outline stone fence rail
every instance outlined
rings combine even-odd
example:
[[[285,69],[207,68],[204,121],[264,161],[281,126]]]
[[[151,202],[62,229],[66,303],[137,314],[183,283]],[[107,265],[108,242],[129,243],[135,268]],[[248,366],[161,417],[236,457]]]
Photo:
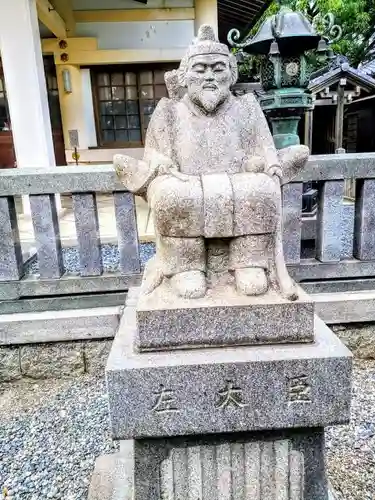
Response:
[[[123,292],[140,282],[141,271],[134,198],[118,180],[111,165],[13,169],[0,171],[0,301],[24,298],[62,296],[94,293]],[[311,156],[304,169],[293,182],[283,187],[284,223],[284,239],[286,258],[291,273],[307,290],[324,292],[333,290],[372,289],[375,283],[375,153]],[[120,259],[119,272],[105,273],[102,265],[96,193],[113,193]],[[64,272],[58,218],[54,193],[71,193],[72,197],[80,259],[80,273],[75,275]],[[29,195],[33,225],[38,255],[39,275],[24,275],[24,264],[21,250],[14,196]],[[315,226],[316,244],[312,255],[301,257],[302,227],[302,216],[301,211],[303,182],[319,181],[317,215],[311,222]],[[356,204],[344,204],[344,179],[356,179]]]

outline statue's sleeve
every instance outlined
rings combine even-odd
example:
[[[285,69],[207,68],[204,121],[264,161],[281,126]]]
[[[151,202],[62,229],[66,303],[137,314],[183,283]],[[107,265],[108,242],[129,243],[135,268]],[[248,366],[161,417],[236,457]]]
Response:
[[[170,133],[172,120],[170,118],[171,112],[170,108],[173,101],[166,99],[162,99],[157,106],[151,118],[146,136],[146,140],[143,160],[138,160],[126,155],[115,155],[114,162],[117,174],[127,189],[135,194],[146,197],[148,188],[154,179],[164,170],[173,167],[173,162],[171,155],[171,146]]]
[[[277,165],[279,162],[273,139],[263,112],[257,100],[253,94],[247,94],[240,97],[243,104],[242,108],[245,113],[243,121],[243,147],[246,153],[252,156],[258,156],[265,159],[267,166]]]
[[[150,161],[155,151],[160,154],[172,160],[173,153],[172,148],[172,142],[171,133],[173,121],[172,114],[173,116],[173,109],[174,101],[167,98],[162,98],[158,104],[151,117],[146,136],[144,156],[144,161]]]

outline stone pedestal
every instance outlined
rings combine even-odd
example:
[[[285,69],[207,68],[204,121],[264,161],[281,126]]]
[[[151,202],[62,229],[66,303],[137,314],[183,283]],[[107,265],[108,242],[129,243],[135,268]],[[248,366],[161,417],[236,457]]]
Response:
[[[113,344],[106,369],[112,432],[114,438],[122,441],[119,455],[98,459],[90,490],[89,500],[163,500],[326,500],[330,499],[324,465],[324,426],[348,422],[350,413],[351,353],[320,319],[315,316],[313,341],[306,343],[211,347],[190,346],[183,349],[140,351],[137,345],[138,332],[136,304],[142,303],[134,289],[130,294],[120,327]]]
[[[186,299],[176,296],[169,282],[166,280],[149,295],[141,293],[137,305],[137,321],[136,346],[140,351],[149,350],[178,349],[207,346],[248,345],[313,342],[314,338],[314,303],[302,289],[299,290],[299,300],[294,302],[284,299],[277,290],[271,289],[264,295],[251,297],[239,294],[233,284],[226,282],[208,290],[205,297],[193,300]],[[144,276],[147,278],[147,268]]]

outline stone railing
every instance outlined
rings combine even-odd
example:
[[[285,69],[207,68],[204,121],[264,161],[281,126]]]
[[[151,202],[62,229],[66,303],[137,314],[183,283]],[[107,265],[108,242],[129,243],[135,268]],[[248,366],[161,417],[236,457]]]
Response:
[[[375,153],[354,154],[319,155],[311,156],[303,171],[294,181],[283,188],[284,223],[284,244],[286,259],[291,274],[309,292],[351,291],[356,290],[373,289],[375,282]],[[302,258],[301,254],[306,256],[303,246],[301,252],[301,233],[310,231],[301,224],[300,208],[303,182],[314,181],[319,182],[318,203],[316,218],[308,222],[314,224],[315,246],[308,258]],[[345,186],[345,179],[354,179],[356,186],[355,203],[344,202]]]
[[[111,165],[96,165],[91,167],[63,167],[47,169],[13,169],[0,171],[0,301],[24,298],[49,297],[126,291],[131,286],[140,283],[141,271],[134,198],[118,181]],[[375,288],[375,153],[312,156],[297,179],[283,188],[284,217],[284,239],[286,258],[292,276],[309,291],[330,291]],[[120,259],[119,272],[103,272],[96,200],[95,193],[113,193]],[[80,274],[67,274],[63,267],[62,251],[54,193],[72,193],[80,263]],[[14,196],[30,195],[30,201],[36,245],[38,250],[39,274],[25,275],[16,215]],[[319,199],[316,217],[306,221],[301,218],[302,190],[303,182],[319,181]],[[344,179],[356,178],[357,192],[355,205],[343,203],[344,193]],[[307,237],[302,234],[308,232],[306,224],[313,226],[316,246],[306,255],[302,242]]]
[[[0,301],[28,297],[72,295],[126,290],[140,281],[141,270],[134,197],[131,193],[124,191],[124,187],[118,182],[112,166],[106,166],[42,168],[38,169],[31,168],[0,171]],[[104,273],[103,269],[96,197],[97,192],[113,193],[119,252],[119,273]],[[54,193],[71,193],[79,253],[80,271],[78,275],[66,273],[63,265],[62,248]],[[31,214],[37,250],[39,271],[37,275],[24,275],[24,267],[16,215],[14,195],[30,195]]]

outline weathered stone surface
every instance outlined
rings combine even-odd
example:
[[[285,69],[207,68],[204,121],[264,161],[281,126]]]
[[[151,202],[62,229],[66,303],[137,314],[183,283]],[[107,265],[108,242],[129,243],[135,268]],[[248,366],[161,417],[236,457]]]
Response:
[[[148,289],[159,287],[164,278],[170,278],[175,295],[188,299],[198,299],[205,296],[208,288],[205,280],[207,268],[206,251],[210,238],[229,238],[233,241],[228,247],[229,271],[233,271],[237,290],[246,295],[264,295],[272,284],[266,272],[273,267],[273,280],[279,283],[278,292],[289,298],[294,298],[294,290],[285,266],[281,241],[281,183],[296,175],[308,158],[308,147],[294,146],[278,156],[267,122],[258,102],[252,94],[234,97],[229,90],[238,78],[237,61],[226,45],[217,42],[212,26],[203,25],[181,62],[178,72],[167,74],[167,84],[173,97],[159,102],[152,116],[147,132],[144,160],[139,161],[123,155],[115,155],[114,162],[116,171],[127,189],[148,199],[153,214],[157,245],[156,259],[160,277],[147,285]],[[253,244],[256,238],[267,236],[265,245]],[[181,85],[187,89],[186,94],[179,99]],[[204,248],[197,252],[194,248],[199,244]],[[196,245],[190,243],[194,238]]]
[[[369,359],[375,359],[375,326],[374,322],[369,324],[339,325],[333,325],[332,329],[335,333],[352,352],[355,357]]]
[[[169,283],[165,281],[161,286],[148,295],[141,293],[137,307],[137,345],[140,350],[190,347],[197,346],[266,344],[292,342],[312,342],[314,334],[314,305],[311,299],[300,290],[300,300],[292,302],[282,298],[278,293],[270,291],[265,295],[257,297],[249,297],[239,294],[230,286],[220,286],[208,291],[205,297],[193,301],[176,297]]]
[[[146,440],[136,440],[134,444],[135,466],[135,499],[150,500],[157,498],[167,498],[171,500],[185,499],[218,500],[226,499],[235,500],[251,499],[306,500],[327,500],[327,482],[324,471],[324,438],[322,429],[312,431],[273,432],[265,436],[258,433],[245,433],[241,435],[227,435],[223,437],[185,438]]]
[[[373,260],[375,257],[375,197],[374,199],[375,180],[371,179],[366,179],[358,182],[357,189],[357,195],[355,209],[354,251],[354,256],[359,259],[364,260]]]
[[[64,270],[58,218],[57,214],[55,196],[51,194],[46,195],[30,195],[30,204],[38,256],[39,273],[42,278],[58,278],[62,275]]]
[[[204,196],[204,234],[207,238],[224,237],[229,237],[233,235],[234,209],[232,197],[232,186],[229,176],[224,174],[213,174],[202,176],[202,185]],[[220,217],[217,216],[220,212]]]
[[[42,344],[25,346],[21,347],[20,357],[21,369],[22,375],[32,378],[64,378],[84,373],[85,369],[83,353],[83,347],[81,343],[68,344],[60,343],[56,343],[47,347]]]
[[[20,359],[19,347],[0,347],[0,382],[10,382],[21,378]]]
[[[313,304],[303,296],[290,277],[285,263],[282,239],[282,195],[280,186],[299,173],[308,153],[307,147],[299,146],[277,153],[264,116],[254,96],[232,97],[229,90],[237,78],[237,64],[227,46],[217,43],[212,27],[204,25],[177,70],[166,77],[172,99],[162,99],[153,114],[147,133],[144,161],[139,161],[119,154],[114,160],[117,173],[127,188],[148,200],[153,212],[156,235],[156,256],[148,263],[138,304],[135,290],[130,291],[125,311],[106,366],[112,433],[115,439],[136,439],[120,445],[120,453],[132,458],[133,469],[112,474],[118,460],[109,463],[105,481],[95,480],[93,488],[105,495],[102,485],[106,484],[112,500],[115,480],[121,480],[123,495],[138,500],[239,500],[248,499],[307,500],[329,500],[323,460],[324,439],[322,427],[349,421],[350,411],[351,354],[321,320],[313,316]],[[284,195],[293,200],[293,212],[288,230],[293,236],[292,260],[297,262],[300,237],[298,198],[302,186],[285,188]],[[332,229],[329,200],[323,198],[319,218],[330,224],[328,238],[320,231],[319,252],[332,261]],[[186,86],[187,92],[183,97],[180,86]]]
[[[349,418],[350,396],[351,354],[324,323],[316,318],[315,343],[298,346],[288,345],[227,348],[188,349],[171,352],[147,352],[141,353],[133,351],[136,328],[135,308],[127,307],[109,357],[106,369],[113,436],[118,439],[212,433],[245,431],[278,428],[320,426],[346,422]]]
[[[282,190],[283,202],[283,245],[286,263],[288,264],[300,262],[301,254],[301,239],[302,223],[301,216],[302,194],[302,183],[292,183],[283,186]]]
[[[83,193],[79,194],[73,194],[72,199],[79,250],[80,270],[82,276],[93,276],[102,274],[103,270],[102,255],[101,256],[99,225],[98,213],[96,201],[96,197],[94,193]]]
[[[101,341],[96,341],[84,343],[84,347],[85,367],[87,372],[101,376],[104,372],[105,368],[112,344],[112,340],[103,340]]]
[[[185,499],[216,500],[228,499],[233,500],[273,498],[280,500],[333,500],[327,490],[327,481],[324,470],[324,435],[322,429],[281,432],[277,431],[263,435],[256,433],[246,433],[242,435],[226,435],[225,437],[183,438],[120,441],[120,452],[111,456],[102,456],[97,460],[89,491],[89,500],[153,500],[166,497],[171,500]]]
[[[0,300],[4,300],[17,299],[23,297],[58,296],[60,295],[96,293],[126,291],[129,287],[138,286],[141,281],[141,275],[137,273],[124,275],[113,273],[109,273],[103,276],[91,277],[84,278],[70,275],[57,279],[49,279],[41,280],[32,278],[14,282],[10,282],[0,283]]]
[[[18,280],[22,274],[23,262],[16,212],[14,198],[12,197],[0,197],[0,274],[0,280]]]
[[[117,453],[112,455],[104,455],[99,457],[95,463],[95,468],[92,476],[88,494],[88,500],[134,500],[134,481],[133,477],[134,463],[134,454],[131,447],[128,452]]]
[[[77,165],[73,169],[69,166],[62,166],[57,169],[53,167],[48,167],[21,169],[2,169],[0,173],[0,196],[19,195],[32,193],[39,194],[77,192],[101,192],[124,191],[124,186],[117,177],[112,165]],[[373,178],[375,174],[375,153],[348,153],[341,155],[336,154],[316,155],[311,155],[305,165],[293,180],[293,182],[303,182],[356,178]],[[137,151],[142,152],[141,148]]]
[[[114,203],[116,219],[116,224],[118,236],[118,245],[120,256],[120,269],[123,274],[130,273],[140,273],[140,266],[139,247],[137,225],[135,207],[134,195],[130,193],[114,193]]]
[[[78,340],[88,340],[102,338],[112,338],[115,334],[117,330],[119,322],[121,306],[115,306],[111,307],[97,307],[89,309],[57,310],[42,312],[31,312],[12,314],[0,314],[0,344],[8,345],[17,344],[34,344],[44,342],[58,342]]]
[[[353,203],[349,202],[344,202],[342,208],[341,234],[341,259],[353,259],[354,234],[354,230],[355,208]]]
[[[344,181],[328,181],[324,183],[322,190],[319,192],[317,223],[317,246],[316,253],[319,260],[323,262],[339,262],[342,254],[341,243],[342,226],[341,225],[343,209]]]

